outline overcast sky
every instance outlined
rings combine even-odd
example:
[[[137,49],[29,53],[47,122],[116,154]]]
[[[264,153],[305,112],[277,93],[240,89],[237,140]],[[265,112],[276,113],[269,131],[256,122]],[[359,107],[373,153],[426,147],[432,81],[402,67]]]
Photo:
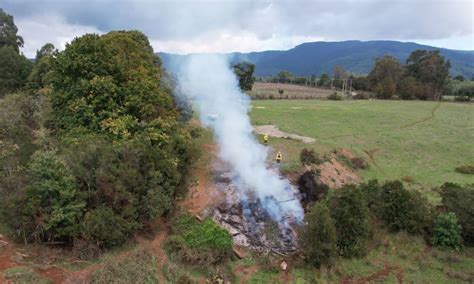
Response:
[[[112,30],[123,29],[137,29],[146,33],[155,50],[176,53],[208,52],[255,51],[274,49],[289,49],[301,43],[311,41],[374,40],[391,40],[410,41],[453,49],[474,50],[474,34],[473,29],[474,1],[446,0],[369,0],[303,1],[299,0],[287,1],[165,1],[141,0],[137,1],[115,0],[0,0],[0,7],[13,16],[25,43],[23,51],[28,57],[34,57],[36,50],[49,41],[60,49],[75,37],[88,33],[105,33]]]

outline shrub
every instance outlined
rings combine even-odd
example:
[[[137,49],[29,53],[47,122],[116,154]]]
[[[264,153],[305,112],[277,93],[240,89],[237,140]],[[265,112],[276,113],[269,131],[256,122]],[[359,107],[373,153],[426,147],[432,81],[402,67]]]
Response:
[[[202,223],[198,223],[194,217],[190,215],[183,215],[173,219],[172,234],[169,238],[166,246],[170,253],[182,261],[191,264],[216,264],[228,260],[232,254],[232,239],[229,232],[219,227],[215,222],[207,217]]]
[[[311,212],[307,213],[305,217],[305,225],[300,234],[299,240],[303,255],[305,256],[305,261],[317,267],[321,266],[321,265],[330,263],[332,258],[336,255],[336,245],[337,241],[335,225],[330,215],[329,210],[325,203],[320,202],[312,208]]]
[[[29,167],[31,181],[26,191],[25,202],[26,204],[22,213],[30,219],[30,225],[24,227],[27,239],[42,240],[71,239],[80,231],[80,224],[86,205],[84,197],[79,191],[79,188],[73,175],[63,160],[57,155],[55,151],[39,151],[34,154]],[[33,228],[29,232],[28,228]]]
[[[337,233],[337,249],[340,255],[347,257],[360,257],[366,255],[369,236],[369,213],[366,201],[363,195],[363,193],[354,186],[346,186],[341,188],[339,194],[333,197],[330,204],[331,214],[334,220]]]
[[[360,157],[355,157],[350,160],[351,166],[355,169],[364,169],[368,168],[368,164],[364,158]]]
[[[328,186],[319,182],[318,179],[320,173],[315,170],[310,170],[303,173],[298,179],[298,184],[299,190],[302,195],[302,203],[307,204],[320,200],[326,194],[328,190]]]
[[[302,165],[320,164],[324,161],[311,149],[303,148],[300,153],[300,161]]]
[[[381,191],[381,186],[378,182],[377,180],[370,180],[369,182],[363,183],[359,185],[359,189],[363,194],[366,200],[369,209],[374,212],[377,212],[381,205],[380,195]]]
[[[327,99],[330,100],[341,100],[343,99],[342,95],[341,95],[336,92],[333,93],[329,95],[328,95]]]
[[[459,251],[462,247],[461,227],[458,223],[458,220],[455,214],[450,212],[444,214],[440,214],[435,222],[433,233],[433,244],[440,247],[445,248],[452,248]]]
[[[371,97],[366,93],[362,93],[360,92],[355,95],[351,97],[353,98],[351,99],[358,100],[367,100]]]
[[[462,228],[462,236],[465,243],[470,245],[474,244],[474,185],[467,185],[463,187],[457,184],[451,183],[445,183],[441,188],[440,194],[442,198],[442,202],[444,206],[446,206],[448,210],[455,213]]]
[[[420,192],[410,192],[404,188],[402,181],[388,181],[382,186],[380,196],[380,205],[378,214],[379,218],[383,221],[389,230],[393,232],[404,231],[414,234],[420,234],[425,232],[430,227],[431,221],[431,214],[429,204],[427,200],[421,196]]]
[[[85,214],[84,220],[82,223],[82,237],[92,243],[100,247],[104,247],[108,248],[122,244],[128,239],[131,229],[125,220],[118,215],[115,214],[111,208],[102,206]]]
[[[465,164],[467,165],[463,165],[456,168],[455,170],[460,173],[467,174],[474,174],[474,165],[470,164]]]

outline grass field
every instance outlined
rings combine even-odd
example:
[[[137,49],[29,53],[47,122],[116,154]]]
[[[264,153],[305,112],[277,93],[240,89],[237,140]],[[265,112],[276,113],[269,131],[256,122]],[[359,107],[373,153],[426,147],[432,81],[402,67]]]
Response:
[[[360,172],[364,179],[376,178],[381,180],[388,179],[399,179],[406,176],[412,177],[414,186],[421,187],[425,189],[442,184],[447,181],[462,183],[474,182],[474,176],[457,173],[454,169],[461,164],[474,163],[474,104],[443,103],[414,101],[349,101],[293,100],[262,100],[253,102],[251,114],[252,123],[256,125],[276,125],[283,131],[316,138],[316,142],[311,144],[285,139],[270,139],[270,146],[283,151],[284,158],[283,167],[288,169],[297,168],[299,151],[305,147],[312,148],[321,153],[340,147],[351,149],[355,154],[369,158],[365,152],[373,153],[374,161],[368,169]]]
[[[315,88],[311,87],[288,84],[274,83],[262,83],[256,82],[254,85],[252,90],[248,93],[252,98],[263,99],[272,99],[270,98],[279,99],[324,99],[330,94],[335,91],[321,88]],[[283,90],[282,95],[278,91],[279,89]]]

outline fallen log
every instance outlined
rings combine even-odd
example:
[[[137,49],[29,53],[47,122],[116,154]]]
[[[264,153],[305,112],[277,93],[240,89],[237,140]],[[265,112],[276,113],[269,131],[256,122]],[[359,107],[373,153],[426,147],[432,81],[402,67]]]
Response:
[[[203,221],[203,218],[200,216],[196,214],[195,216],[198,221],[201,222]]]
[[[240,259],[243,259],[245,256],[246,255],[237,248],[238,247],[233,247],[233,251],[236,256]]]

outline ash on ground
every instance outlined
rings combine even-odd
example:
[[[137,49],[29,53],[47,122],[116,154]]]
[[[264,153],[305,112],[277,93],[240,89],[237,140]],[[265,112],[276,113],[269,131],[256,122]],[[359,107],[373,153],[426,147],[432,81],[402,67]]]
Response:
[[[217,189],[225,194],[225,198],[223,202],[214,208],[210,214],[212,218],[224,228],[229,231],[232,236],[234,244],[245,247],[258,252],[265,253],[271,252],[284,255],[296,251],[297,246],[295,229],[290,216],[279,222],[275,222],[268,214],[263,207],[258,199],[247,195],[245,199],[240,198],[239,193],[244,190],[238,188],[234,182],[236,178],[230,170],[216,170],[214,173],[214,182]]]

